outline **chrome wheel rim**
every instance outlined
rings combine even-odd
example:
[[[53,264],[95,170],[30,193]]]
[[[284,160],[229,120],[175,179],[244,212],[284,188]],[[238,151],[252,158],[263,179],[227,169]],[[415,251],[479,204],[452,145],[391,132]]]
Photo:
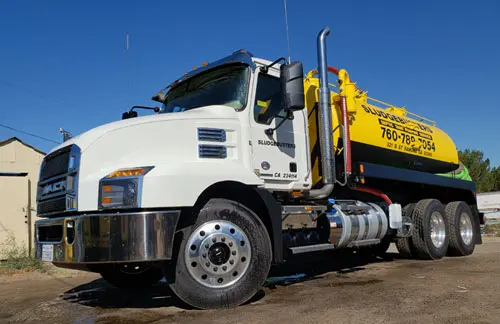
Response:
[[[464,243],[464,244],[469,245],[471,244],[473,237],[473,228],[472,223],[469,216],[465,213],[462,213],[460,216],[459,223],[460,235]]]
[[[202,285],[211,288],[222,288],[232,285],[243,277],[248,269],[251,256],[251,250],[250,243],[247,236],[242,229],[230,222],[226,221],[210,221],[198,227],[189,237],[185,249],[185,260],[188,271],[192,278]]]
[[[436,248],[441,248],[444,244],[446,236],[446,231],[444,219],[440,212],[433,212],[430,218],[431,240],[433,244]]]

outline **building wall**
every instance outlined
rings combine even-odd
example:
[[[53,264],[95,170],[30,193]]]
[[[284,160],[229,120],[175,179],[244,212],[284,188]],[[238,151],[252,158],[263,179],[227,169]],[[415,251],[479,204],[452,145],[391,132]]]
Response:
[[[0,260],[5,259],[10,251],[15,247],[23,247],[29,250],[29,244],[32,240],[29,232],[29,222],[30,224],[28,209],[28,179],[25,177],[0,177]],[[31,235],[34,235],[32,229]]]
[[[27,172],[28,174],[26,178],[30,179],[32,184],[31,193],[32,206],[36,208],[36,184],[38,180],[39,170],[44,155],[18,141],[13,141],[0,147],[0,172]]]
[[[0,145],[0,172],[28,172],[27,176],[23,177],[10,177],[0,176],[0,244],[5,243],[9,236],[8,232],[13,234],[17,243],[22,244],[29,248],[33,241],[33,236],[34,232],[33,225],[36,215],[36,185],[38,181],[39,169],[44,155],[19,141],[14,140]],[[31,212],[27,209],[31,205]],[[27,242],[29,237],[31,242]],[[28,227],[31,233],[28,232]]]

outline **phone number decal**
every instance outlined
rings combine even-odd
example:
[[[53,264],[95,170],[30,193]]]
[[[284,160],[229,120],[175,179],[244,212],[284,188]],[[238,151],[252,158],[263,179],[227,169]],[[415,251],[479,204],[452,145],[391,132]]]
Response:
[[[387,147],[425,155],[426,156],[432,157],[432,152],[436,152],[436,146],[431,135],[420,131],[379,119],[379,123],[381,124],[382,138],[389,140],[387,143]]]

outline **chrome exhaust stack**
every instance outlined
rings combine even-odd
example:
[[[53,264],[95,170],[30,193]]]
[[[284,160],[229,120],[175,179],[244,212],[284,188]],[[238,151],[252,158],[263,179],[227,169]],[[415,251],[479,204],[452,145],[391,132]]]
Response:
[[[330,29],[326,27],[319,32],[317,39],[318,70],[319,76],[319,133],[320,147],[322,159],[322,178],[323,186],[319,189],[314,189],[309,192],[309,197],[315,199],[322,199],[328,197],[333,190],[335,181],[335,159],[333,153],[332,122],[332,117],[330,97],[330,91],[328,87],[328,70],[326,44],[326,38],[330,33]]]

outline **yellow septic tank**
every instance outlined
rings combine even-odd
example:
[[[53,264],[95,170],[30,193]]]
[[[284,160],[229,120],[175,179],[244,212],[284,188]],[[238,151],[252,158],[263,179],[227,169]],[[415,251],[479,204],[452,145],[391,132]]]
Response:
[[[339,70],[338,75],[338,85],[329,84],[338,90],[331,92],[333,140],[336,159],[338,163],[343,161],[342,122],[342,113],[340,105],[340,93],[346,97],[350,128],[352,163],[360,161],[432,173],[444,173],[458,169],[458,154],[455,144],[447,134],[435,126],[435,122],[408,112],[405,108],[399,108],[368,97],[365,91],[358,89],[350,79],[345,70]],[[313,181],[314,185],[321,179],[320,170],[320,150],[318,138],[318,128],[319,80],[315,75],[318,71],[312,70],[307,75],[304,81],[305,85],[306,106],[308,117]],[[381,108],[369,103],[369,100],[387,107]]]

